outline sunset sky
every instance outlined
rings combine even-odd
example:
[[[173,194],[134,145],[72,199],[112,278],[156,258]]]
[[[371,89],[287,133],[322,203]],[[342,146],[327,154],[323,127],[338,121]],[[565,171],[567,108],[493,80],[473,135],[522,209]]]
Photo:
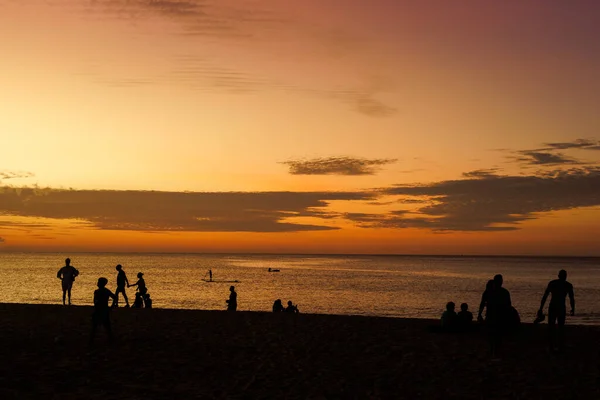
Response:
[[[505,1],[385,0],[0,0],[0,251],[112,251],[443,254],[600,255],[600,1],[509,0]]]

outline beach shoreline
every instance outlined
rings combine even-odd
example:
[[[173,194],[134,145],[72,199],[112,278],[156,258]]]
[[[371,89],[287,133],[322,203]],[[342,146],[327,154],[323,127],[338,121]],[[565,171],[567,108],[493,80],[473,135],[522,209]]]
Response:
[[[65,398],[111,399],[116,398],[386,398],[573,398],[573,387],[580,398],[599,398],[598,337],[600,326],[567,326],[568,348],[563,355],[547,354],[545,327],[525,323],[520,333],[506,340],[502,360],[490,361],[487,337],[484,332],[461,334],[432,333],[430,327],[439,324],[436,320],[309,314],[294,315],[244,311],[239,312],[157,309],[115,309],[110,313],[116,340],[109,345],[105,333],[100,330],[92,346],[88,344],[91,326],[92,307],[0,303],[0,333],[2,366],[0,388],[2,398],[36,398],[49,395]]]

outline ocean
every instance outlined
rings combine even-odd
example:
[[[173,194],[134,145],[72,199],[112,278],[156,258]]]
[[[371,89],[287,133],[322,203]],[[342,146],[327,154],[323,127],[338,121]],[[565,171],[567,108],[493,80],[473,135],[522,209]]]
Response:
[[[479,302],[487,281],[500,272],[504,278],[504,286],[510,291],[513,304],[525,322],[532,322],[549,279],[555,279],[560,268],[568,271],[568,280],[575,286],[576,316],[568,318],[568,323],[600,325],[600,258],[413,256],[293,255],[192,254],[32,253],[0,253],[0,302],[61,304],[61,283],[55,276],[68,256],[80,273],[73,286],[72,299],[74,305],[91,305],[98,277],[106,277],[109,281],[108,287],[114,291],[116,284],[116,265],[121,264],[131,283],[135,283],[137,273],[142,271],[155,308],[225,310],[230,285],[235,285],[238,296],[238,311],[270,311],[274,300],[281,299],[285,305],[289,299],[298,305],[300,312],[307,313],[422,318],[439,318],[448,301],[454,301],[458,307],[464,301],[476,317]],[[213,271],[214,283],[205,282],[209,268]],[[135,297],[134,287],[127,291],[130,299]],[[268,268],[281,271],[268,273]]]

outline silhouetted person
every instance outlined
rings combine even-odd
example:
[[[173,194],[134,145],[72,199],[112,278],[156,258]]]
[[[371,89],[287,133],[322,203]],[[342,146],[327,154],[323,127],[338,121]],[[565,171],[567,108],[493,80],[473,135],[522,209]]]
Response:
[[[147,293],[144,298],[144,302],[145,308],[152,308],[152,300],[149,293]]]
[[[468,304],[466,303],[462,303],[460,307],[461,311],[457,314],[457,319],[459,327],[466,330],[470,328],[473,318],[473,314],[469,311],[468,310]]]
[[[283,312],[285,309],[282,304],[282,300],[281,299],[277,299],[274,303],[272,308],[274,313],[279,312]]]
[[[494,276],[494,284],[492,289],[487,298],[487,308],[486,323],[489,328],[491,349],[492,357],[496,357],[498,349],[501,345],[502,337],[512,325],[513,321],[513,310],[509,291],[503,287],[503,276],[499,274]]]
[[[210,268],[208,272],[209,274],[209,281],[210,281],[214,280],[212,278],[212,271]]]
[[[68,293],[68,304],[71,305],[71,293],[72,285],[79,273],[77,269],[70,265],[70,260],[68,257],[65,261],[65,266],[60,269],[57,274],[57,278],[61,279],[62,283],[62,287],[63,295],[62,297],[63,303],[64,306],[66,301],[66,296]]]
[[[292,301],[291,300],[287,302],[287,306],[284,311],[288,313],[299,313],[299,311],[297,305],[293,305]]]
[[[98,288],[94,293],[94,309],[92,317],[92,331],[90,340],[90,344],[94,339],[97,327],[100,325],[104,326],[106,330],[110,340],[112,340],[112,334],[109,315],[110,311],[108,303],[110,299],[116,300],[116,296],[108,289],[106,287],[108,281],[105,277],[100,277],[97,284]]]
[[[455,302],[448,302],[446,306],[446,311],[444,311],[441,317],[441,323],[442,329],[448,331],[456,329],[457,319],[457,315],[455,311]]]
[[[225,301],[228,304],[227,309],[227,311],[236,311],[237,309],[237,293],[235,292],[235,288],[234,286],[230,286],[230,294],[229,299]]]
[[[144,296],[147,292],[145,281],[143,278],[144,273],[140,272],[137,275],[138,280],[135,284],[131,285],[128,285],[128,287],[133,286],[137,286],[137,289],[136,289],[141,296]]]
[[[482,295],[477,318],[478,322],[483,322],[484,318],[482,317],[483,309],[487,307],[487,305],[488,299],[494,287],[494,280],[489,280],[486,285],[486,288]],[[486,310],[486,319],[487,317],[487,308]]]
[[[543,309],[549,293],[552,295],[548,309],[548,318],[549,344],[550,350],[555,350],[555,324],[558,323],[558,346],[557,350],[564,350],[564,328],[566,317],[566,297],[569,296],[571,308],[570,314],[574,316],[575,310],[575,304],[574,293],[572,284],[567,281],[567,271],[561,270],[558,275],[558,279],[550,281],[542,298],[540,308],[537,315],[543,314]]]
[[[127,295],[125,290],[126,284],[128,288],[130,285],[125,272],[123,270],[120,264],[115,267],[118,272],[117,277],[117,288],[115,292],[116,299],[114,303],[114,307],[118,305],[118,296],[121,292],[126,303],[126,308],[130,307]]]

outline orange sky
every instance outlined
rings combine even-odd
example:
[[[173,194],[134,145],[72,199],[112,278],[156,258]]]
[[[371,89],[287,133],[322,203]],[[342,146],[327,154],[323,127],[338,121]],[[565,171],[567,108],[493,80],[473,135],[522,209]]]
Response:
[[[593,238],[600,234],[600,145],[599,141],[600,67],[600,4],[583,1],[576,6],[542,1],[468,2],[375,0],[308,0],[295,2],[274,0],[35,0],[24,2],[0,0],[0,137],[0,251],[180,251],[338,253],[521,254],[600,255]]]

